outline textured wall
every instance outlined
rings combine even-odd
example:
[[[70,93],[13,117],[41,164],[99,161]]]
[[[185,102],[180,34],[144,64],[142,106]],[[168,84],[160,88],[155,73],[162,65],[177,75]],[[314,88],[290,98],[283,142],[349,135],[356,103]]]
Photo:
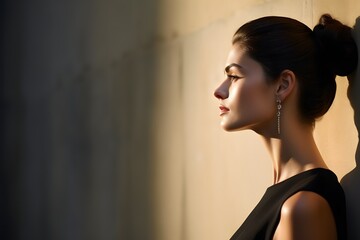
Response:
[[[2,139],[4,143],[1,154],[4,189],[5,214],[1,216],[2,231],[13,239],[152,239],[151,197],[151,151],[150,147],[156,58],[154,49],[157,15],[156,2],[136,1],[86,1],[78,0],[60,1],[36,0],[32,1],[6,1],[2,3],[6,21],[1,23],[4,36],[2,47],[4,86],[2,90],[3,130]]]
[[[0,169],[1,203],[1,234],[9,239],[80,239],[163,240],[228,239],[255,205],[272,180],[271,160],[258,136],[252,132],[226,133],[219,128],[218,104],[212,92],[223,77],[223,69],[232,34],[243,22],[265,15],[281,15],[296,18],[313,27],[321,13],[328,12],[352,26],[360,13],[360,3],[356,0],[335,1],[315,0],[290,1],[280,0],[227,0],[223,1],[193,0],[100,0],[75,0],[57,1],[53,0],[15,1],[6,0],[1,2],[1,53],[1,163]],[[340,179],[347,174],[344,182],[354,210],[360,194],[356,188],[360,183],[359,172],[354,168],[358,134],[354,122],[360,114],[360,102],[357,96],[358,85],[352,84],[351,106],[347,96],[348,80],[339,77],[337,95],[332,109],[316,126],[315,135],[323,156]],[[357,226],[357,221],[351,219],[352,226]]]

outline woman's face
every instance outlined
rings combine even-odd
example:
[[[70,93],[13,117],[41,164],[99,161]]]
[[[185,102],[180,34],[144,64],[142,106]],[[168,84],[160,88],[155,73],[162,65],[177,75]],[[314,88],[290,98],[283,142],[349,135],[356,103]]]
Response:
[[[214,92],[215,97],[220,100],[220,107],[221,125],[226,131],[230,131],[246,129],[251,129],[257,132],[272,131],[276,128],[276,89],[275,84],[271,84],[267,82],[265,73],[261,65],[256,61],[248,56],[241,46],[235,44],[229,53],[225,70],[226,78]]]

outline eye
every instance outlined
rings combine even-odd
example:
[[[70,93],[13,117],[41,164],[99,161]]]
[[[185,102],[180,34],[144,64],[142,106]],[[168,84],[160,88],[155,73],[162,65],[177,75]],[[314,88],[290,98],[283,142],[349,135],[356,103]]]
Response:
[[[244,78],[236,75],[227,75],[227,76],[231,81],[235,81],[239,79]]]

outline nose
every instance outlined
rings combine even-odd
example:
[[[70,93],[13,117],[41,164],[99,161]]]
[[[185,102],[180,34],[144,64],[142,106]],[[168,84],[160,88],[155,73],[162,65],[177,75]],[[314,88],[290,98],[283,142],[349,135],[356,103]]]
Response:
[[[228,98],[228,87],[226,83],[226,81],[224,81],[219,87],[215,89],[214,94],[215,97],[222,100]]]

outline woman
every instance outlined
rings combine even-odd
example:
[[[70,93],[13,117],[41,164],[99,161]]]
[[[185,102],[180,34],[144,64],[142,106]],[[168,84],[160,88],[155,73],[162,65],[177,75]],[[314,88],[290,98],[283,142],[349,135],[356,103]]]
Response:
[[[319,240],[346,239],[346,223],[344,194],[335,174],[329,170],[320,153],[313,138],[314,121],[324,115],[332,104],[336,90],[335,75],[345,76],[354,71],[357,65],[357,49],[351,34],[351,29],[326,14],[321,17],[318,25],[312,30],[298,20],[282,17],[266,17],[254,20],[240,27],[233,37],[232,48],[228,56],[225,72],[227,77],[213,93],[220,101],[221,126],[227,131],[251,129],[262,137],[273,160],[274,174],[274,184],[268,188],[261,200],[242,225],[230,239],[235,240],[269,239],[292,240]]]

